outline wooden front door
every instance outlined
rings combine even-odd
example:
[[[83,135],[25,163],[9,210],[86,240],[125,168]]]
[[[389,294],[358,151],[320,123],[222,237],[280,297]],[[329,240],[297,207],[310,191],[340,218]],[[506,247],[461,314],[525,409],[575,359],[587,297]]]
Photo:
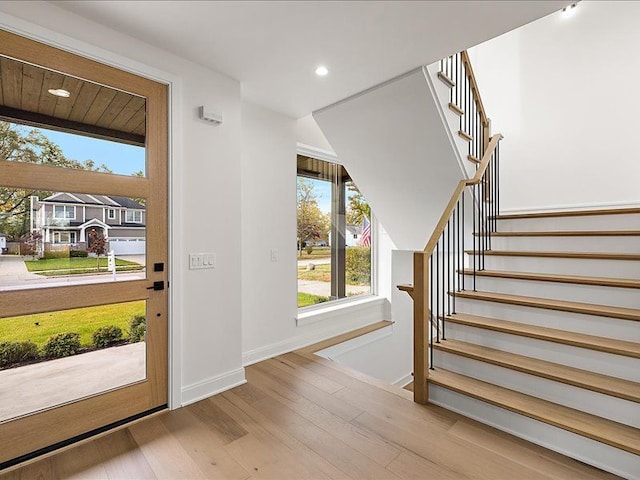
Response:
[[[168,344],[168,221],[167,217],[168,89],[166,85],[0,30],[0,118],[5,134],[26,137],[32,127],[144,149],[142,167],[134,173],[114,166],[101,168],[85,159],[71,159],[47,145],[34,148],[31,155],[26,147],[4,149],[0,161],[0,190],[7,200],[4,210],[0,203],[0,223],[15,230],[7,243],[13,250],[0,257],[0,342],[36,346],[38,350],[26,351],[24,361],[0,367],[0,418],[0,469],[26,456],[140,414],[167,406]],[[110,244],[139,245],[144,253],[124,256],[109,255]],[[88,243],[80,232],[95,224],[101,238]]]

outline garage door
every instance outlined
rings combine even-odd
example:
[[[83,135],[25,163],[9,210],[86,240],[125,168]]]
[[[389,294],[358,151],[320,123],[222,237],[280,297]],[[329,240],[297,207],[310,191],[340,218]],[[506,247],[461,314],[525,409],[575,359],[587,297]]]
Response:
[[[132,255],[145,254],[146,248],[146,242],[144,238],[138,238],[116,239],[109,238],[109,249],[114,251],[116,255]]]

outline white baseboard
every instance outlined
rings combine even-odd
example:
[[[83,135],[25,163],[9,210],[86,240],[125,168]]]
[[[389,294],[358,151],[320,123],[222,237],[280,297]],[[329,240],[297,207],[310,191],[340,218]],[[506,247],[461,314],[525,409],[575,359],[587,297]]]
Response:
[[[244,368],[239,368],[188,386],[181,388],[181,406],[185,406],[203,399],[217,394],[235,387],[246,383]]]
[[[556,212],[575,211],[599,209],[630,208],[640,207],[640,201],[632,201],[630,202],[605,202],[599,203],[577,204],[551,205],[532,207],[519,207],[500,209],[500,214],[521,214],[537,212],[543,213],[550,212]]]
[[[402,388],[409,384],[413,382],[414,379],[412,373],[410,373],[398,379],[391,383],[395,386],[401,387]]]

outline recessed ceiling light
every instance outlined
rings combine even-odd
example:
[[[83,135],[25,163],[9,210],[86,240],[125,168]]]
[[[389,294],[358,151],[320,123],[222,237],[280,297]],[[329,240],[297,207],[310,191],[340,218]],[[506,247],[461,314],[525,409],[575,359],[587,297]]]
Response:
[[[71,93],[69,91],[62,89],[48,89],[48,93],[49,93],[55,96],[66,98],[70,97]]]
[[[321,76],[325,76],[328,74],[328,70],[326,66],[321,65],[317,67],[315,71],[316,75]]]
[[[562,11],[562,16],[566,18],[572,17],[575,13],[576,9],[576,3],[570,5],[563,8]]]

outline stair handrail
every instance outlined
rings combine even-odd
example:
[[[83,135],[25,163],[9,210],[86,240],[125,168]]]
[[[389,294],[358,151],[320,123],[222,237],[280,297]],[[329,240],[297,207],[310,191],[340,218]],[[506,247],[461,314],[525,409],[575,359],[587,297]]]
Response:
[[[480,163],[474,176],[470,179],[464,179],[459,182],[432,233],[424,249],[425,253],[429,254],[433,253],[435,246],[443,232],[450,217],[466,186],[476,185],[480,183],[499,141],[504,138],[502,134],[498,133],[491,137]]]
[[[465,68],[466,74],[469,80],[473,94],[473,98],[477,106],[481,121],[484,127],[488,127],[490,122],[485,110],[475,76],[468,54],[467,50],[461,51],[461,59],[464,64]]]

